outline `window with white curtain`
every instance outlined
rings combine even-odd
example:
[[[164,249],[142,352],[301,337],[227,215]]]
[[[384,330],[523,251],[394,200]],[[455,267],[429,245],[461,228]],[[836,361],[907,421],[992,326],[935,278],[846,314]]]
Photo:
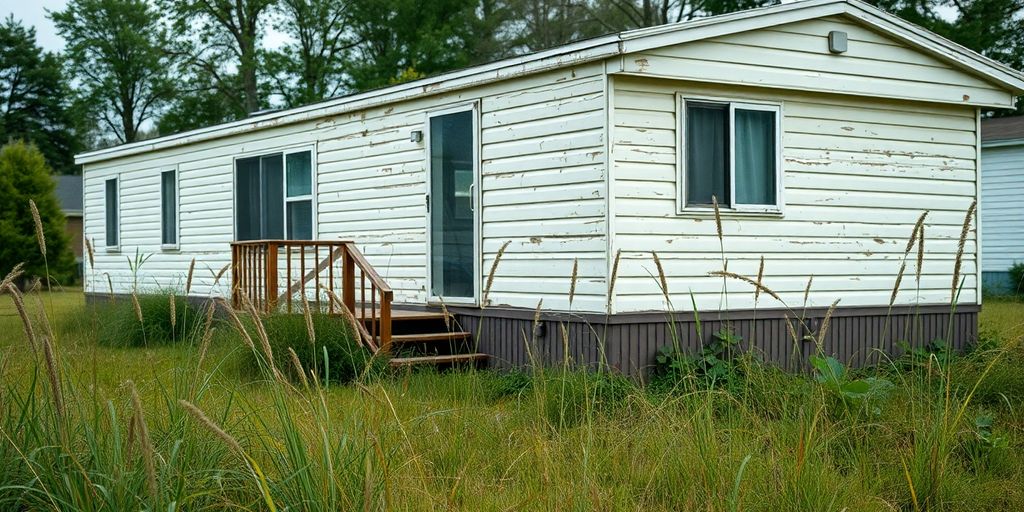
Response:
[[[779,211],[781,203],[780,125],[781,111],[779,105],[681,98],[681,160],[680,195],[684,208],[706,208],[712,205],[714,196],[721,207],[741,211]]]
[[[307,240],[313,238],[313,189],[312,150],[306,149],[235,159],[235,240],[267,240],[278,239]]]

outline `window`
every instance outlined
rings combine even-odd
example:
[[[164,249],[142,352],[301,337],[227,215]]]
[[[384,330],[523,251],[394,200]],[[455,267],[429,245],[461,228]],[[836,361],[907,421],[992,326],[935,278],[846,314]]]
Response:
[[[685,207],[710,207],[714,196],[721,206],[740,211],[778,211],[780,203],[780,106],[774,105],[683,99],[682,104],[682,165],[683,171],[681,196]]]
[[[305,150],[236,159],[236,173],[235,225],[236,223],[236,240],[277,239],[313,239],[313,200],[312,151]]]
[[[119,244],[119,232],[118,191],[118,177],[105,180],[105,244],[107,248],[117,248]]]
[[[178,244],[178,227],[177,218],[178,214],[177,191],[177,170],[169,170],[161,172],[161,245],[166,248],[176,248]]]

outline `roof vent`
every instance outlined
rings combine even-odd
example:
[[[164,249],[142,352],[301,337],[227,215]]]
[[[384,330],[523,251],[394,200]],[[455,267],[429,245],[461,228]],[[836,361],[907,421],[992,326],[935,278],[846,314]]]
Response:
[[[831,31],[828,35],[828,48],[831,53],[836,54],[841,54],[846,52],[848,48],[848,36],[846,32],[842,31]]]

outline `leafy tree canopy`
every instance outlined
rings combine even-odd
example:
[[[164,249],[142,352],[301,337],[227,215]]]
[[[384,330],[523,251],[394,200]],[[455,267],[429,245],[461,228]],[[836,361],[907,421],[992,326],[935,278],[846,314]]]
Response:
[[[171,98],[174,88],[169,72],[172,63],[165,49],[168,39],[158,11],[146,0],[72,0],[63,11],[50,14],[67,45],[66,56],[78,82],[84,104],[90,105],[106,130],[114,134],[119,142],[132,142],[138,140],[143,124],[153,120],[162,104]]]
[[[41,152],[33,145],[16,140],[0,148],[0,268],[9,269],[24,261],[26,276],[46,277],[48,262],[50,276],[59,283],[69,283],[74,274],[74,259],[65,229],[65,219],[55,195],[55,183],[50,170]],[[35,201],[42,221],[48,260],[45,261],[36,238],[35,227],[29,203],[30,199]]]
[[[80,135],[80,126],[85,123],[76,117],[79,113],[70,100],[69,86],[61,67],[61,63],[57,56],[45,52],[36,44],[35,29],[26,27],[9,16],[0,26],[0,144],[16,139],[23,139],[35,144],[57,172],[64,174],[78,173],[73,161],[73,155],[84,148]]]

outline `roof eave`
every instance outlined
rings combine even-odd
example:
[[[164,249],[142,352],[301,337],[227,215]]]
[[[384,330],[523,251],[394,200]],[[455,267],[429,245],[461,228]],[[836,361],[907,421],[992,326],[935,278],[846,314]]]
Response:
[[[86,164],[134,155],[140,153],[219,138],[249,131],[282,126],[368,108],[372,106],[406,100],[419,96],[439,94],[516,77],[595,61],[618,55],[621,51],[618,34],[587,40],[532,54],[447,73],[432,77],[299,107],[273,112],[235,121],[138,142],[83,153],[75,156],[75,164]]]

